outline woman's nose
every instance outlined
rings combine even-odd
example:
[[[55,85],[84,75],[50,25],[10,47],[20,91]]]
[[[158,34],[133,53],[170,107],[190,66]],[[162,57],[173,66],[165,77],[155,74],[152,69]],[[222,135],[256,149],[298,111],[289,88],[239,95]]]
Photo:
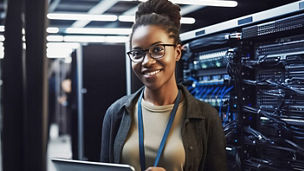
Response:
[[[152,57],[151,57],[150,53],[147,52],[143,58],[142,65],[146,65],[153,64],[157,61]]]

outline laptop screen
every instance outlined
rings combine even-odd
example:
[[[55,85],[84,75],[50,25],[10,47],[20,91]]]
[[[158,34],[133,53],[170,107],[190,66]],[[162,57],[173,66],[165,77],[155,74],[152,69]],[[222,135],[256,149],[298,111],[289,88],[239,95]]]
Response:
[[[124,164],[105,163],[97,162],[83,161],[79,160],[75,160],[56,158],[52,158],[54,159],[51,159],[57,171],[135,171],[135,170],[132,166]]]

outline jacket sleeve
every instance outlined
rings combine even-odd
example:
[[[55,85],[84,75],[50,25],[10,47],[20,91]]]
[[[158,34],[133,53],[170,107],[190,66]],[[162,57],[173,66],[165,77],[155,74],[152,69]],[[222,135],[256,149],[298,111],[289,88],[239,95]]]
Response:
[[[100,161],[103,162],[109,163],[110,161],[110,148],[111,130],[111,116],[109,110],[109,108],[106,113],[103,121],[102,132],[101,146]]]
[[[209,129],[207,147],[207,153],[205,165],[205,169],[203,170],[210,171],[226,171],[227,169],[226,148],[226,141],[220,118],[219,118],[216,109],[215,111],[211,113],[213,114],[211,118],[210,117]]]

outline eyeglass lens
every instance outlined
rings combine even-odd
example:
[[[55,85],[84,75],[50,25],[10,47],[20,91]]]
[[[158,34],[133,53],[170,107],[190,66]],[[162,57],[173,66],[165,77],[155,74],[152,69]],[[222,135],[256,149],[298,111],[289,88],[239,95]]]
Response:
[[[147,50],[138,49],[132,50],[129,54],[132,59],[136,61],[140,61],[145,56],[147,51],[148,51],[150,56],[153,58],[159,58],[163,57],[165,53],[165,49],[164,45],[155,45],[153,46],[152,46]]]

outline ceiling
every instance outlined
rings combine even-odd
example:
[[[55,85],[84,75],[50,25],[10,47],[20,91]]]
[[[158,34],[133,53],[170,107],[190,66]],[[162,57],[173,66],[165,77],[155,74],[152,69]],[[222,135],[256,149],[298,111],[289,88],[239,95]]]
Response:
[[[214,24],[226,21],[232,19],[262,11],[297,1],[299,0],[235,0],[238,2],[238,6],[233,8],[221,7],[199,6],[181,5],[181,12],[183,17],[193,17],[197,21],[193,24],[181,24],[181,33],[182,33]],[[134,15],[138,5],[140,2],[137,0],[48,0],[48,13],[70,13],[85,14],[89,13],[93,14],[122,15]],[[56,27],[60,29],[59,34],[67,35],[64,30],[69,27],[80,28],[131,28],[133,22],[121,22],[118,20],[113,22],[97,21],[89,21],[63,20],[59,20],[49,19],[48,27]],[[5,12],[8,0],[0,0],[0,25],[4,26],[5,20]]]
[[[210,25],[214,24],[246,15],[269,9],[286,4],[297,1],[298,0],[237,0],[238,6],[233,8],[217,7],[212,7],[181,5],[182,12],[184,17],[192,17],[196,19],[195,24],[182,24],[181,29],[181,33],[200,28]],[[133,15],[139,2],[130,0],[49,0],[49,13],[89,13],[90,11],[94,14],[110,14],[119,15]],[[49,27],[54,27],[65,28],[77,25],[79,25],[75,27],[83,27],[106,28],[130,28],[133,24],[130,22],[121,22],[117,21],[113,22],[105,22],[97,21],[81,23],[76,21],[49,20]]]

